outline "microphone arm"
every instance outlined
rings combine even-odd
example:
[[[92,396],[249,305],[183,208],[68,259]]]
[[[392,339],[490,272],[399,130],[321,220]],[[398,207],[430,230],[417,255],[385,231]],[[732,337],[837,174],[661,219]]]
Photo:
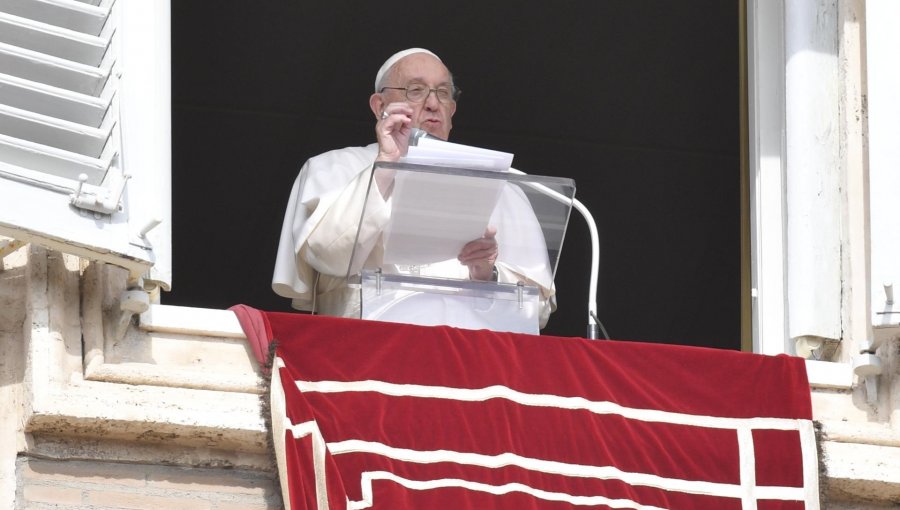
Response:
[[[597,314],[597,303],[596,299],[599,273],[599,236],[595,221],[587,208],[578,200],[572,197],[572,206],[584,217],[589,230],[591,241],[591,273],[589,285],[587,339],[599,339],[599,330],[603,330],[604,338],[609,339],[608,335],[599,320]],[[539,183],[533,183],[525,182],[528,186],[562,203],[569,203],[569,198]],[[527,175],[526,173],[510,167],[509,172],[521,175]]]

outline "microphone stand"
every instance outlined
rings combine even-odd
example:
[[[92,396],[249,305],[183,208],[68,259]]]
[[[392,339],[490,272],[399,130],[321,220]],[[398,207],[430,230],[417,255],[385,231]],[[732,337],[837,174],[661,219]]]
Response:
[[[599,236],[595,221],[587,208],[578,200],[572,197],[572,206],[584,217],[589,230],[591,241],[591,275],[589,285],[588,308],[588,322],[586,339],[599,339],[599,333],[601,329],[605,339],[610,339],[597,315],[597,303],[596,299],[599,273]],[[524,182],[530,187],[562,203],[568,203],[569,199],[561,194],[539,183]],[[521,175],[527,175],[526,173],[510,167],[509,172]]]

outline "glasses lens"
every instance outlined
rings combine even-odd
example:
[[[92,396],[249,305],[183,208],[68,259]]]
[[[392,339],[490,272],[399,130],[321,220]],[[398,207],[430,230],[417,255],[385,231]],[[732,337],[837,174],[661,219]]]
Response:
[[[427,87],[419,84],[412,84],[407,87],[406,91],[406,95],[409,100],[414,102],[418,102],[422,101],[426,98],[430,91]]]
[[[439,88],[434,91],[439,101],[443,103],[449,103],[452,99],[452,93],[450,89],[446,88]]]

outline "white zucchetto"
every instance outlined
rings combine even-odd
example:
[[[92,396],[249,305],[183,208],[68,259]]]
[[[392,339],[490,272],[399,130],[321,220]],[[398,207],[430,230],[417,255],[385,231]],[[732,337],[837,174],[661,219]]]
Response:
[[[440,61],[442,60],[431,51],[421,48],[410,48],[398,52],[388,58],[377,72],[374,84],[375,88],[375,92],[378,92],[379,85],[383,77],[393,65],[403,58],[410,55],[418,53],[424,53],[432,56]]]

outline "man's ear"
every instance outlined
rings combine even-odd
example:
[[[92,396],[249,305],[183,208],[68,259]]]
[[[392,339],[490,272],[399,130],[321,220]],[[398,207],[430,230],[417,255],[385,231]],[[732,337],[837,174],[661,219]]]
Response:
[[[370,108],[377,119],[380,119],[385,107],[385,102],[381,94],[376,92],[371,95],[369,101]]]

